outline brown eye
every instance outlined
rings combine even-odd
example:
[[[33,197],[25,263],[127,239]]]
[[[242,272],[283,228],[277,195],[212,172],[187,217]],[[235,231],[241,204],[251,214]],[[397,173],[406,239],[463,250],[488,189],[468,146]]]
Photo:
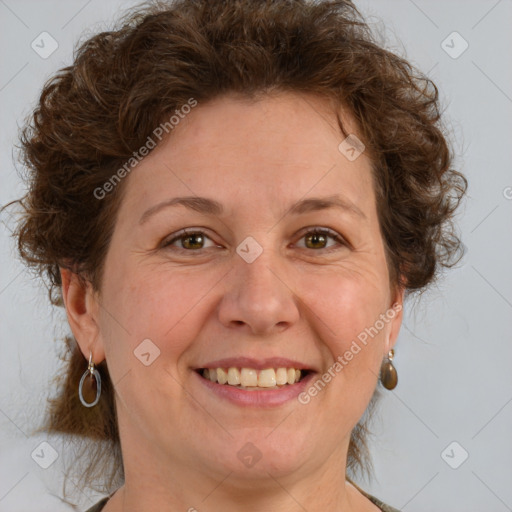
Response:
[[[335,248],[336,243],[329,246],[327,246],[329,239],[336,241],[340,245],[346,246],[347,245],[343,238],[335,232],[328,229],[322,228],[316,228],[302,235],[301,239],[305,240],[305,248],[315,250],[319,250]]]
[[[194,234],[188,235],[181,237],[181,243],[183,248],[188,249],[194,249],[201,248],[204,243],[204,239],[201,233],[196,233]]]
[[[324,234],[320,233],[311,233],[305,236],[306,244],[308,248],[318,249],[325,248],[327,241],[328,237]]]
[[[179,250],[185,250],[189,252],[196,251],[206,248],[205,246],[206,240],[212,240],[201,231],[186,231],[184,230],[163,243],[161,246],[165,248],[173,246]],[[216,245],[212,243],[210,247]]]

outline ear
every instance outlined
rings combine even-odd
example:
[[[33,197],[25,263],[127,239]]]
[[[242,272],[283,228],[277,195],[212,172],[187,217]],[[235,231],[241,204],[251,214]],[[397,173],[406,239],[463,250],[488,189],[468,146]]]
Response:
[[[390,322],[389,336],[386,342],[385,350],[387,355],[389,351],[393,348],[397,340],[402,322],[403,318],[403,303],[405,291],[404,287],[397,288],[397,289],[392,302],[390,306],[389,315],[391,319]],[[393,311],[395,312],[393,317]]]
[[[90,352],[92,352],[92,360],[97,365],[105,359],[105,351],[101,340],[98,320],[99,302],[91,284],[88,280],[85,285],[75,273],[67,269],[60,268],[63,301],[65,306],[69,325],[80,347],[82,353],[87,361],[89,360]]]

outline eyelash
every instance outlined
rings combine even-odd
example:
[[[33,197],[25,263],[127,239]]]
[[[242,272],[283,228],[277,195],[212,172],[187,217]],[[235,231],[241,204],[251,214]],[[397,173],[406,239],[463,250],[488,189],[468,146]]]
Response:
[[[308,235],[323,235],[336,241],[341,246],[348,247],[349,245],[343,237],[331,229],[315,227],[308,229],[310,230],[301,235],[299,239],[302,239]],[[168,248],[175,242],[193,235],[200,235],[210,240],[212,239],[203,231],[199,230],[191,230],[190,228],[186,228],[162,243],[162,248]],[[332,252],[340,249],[340,247],[330,247],[317,249],[313,249],[305,247],[304,249],[319,252]],[[174,247],[173,250],[177,250],[181,252],[192,253],[200,253],[205,249],[186,249],[182,247]]]

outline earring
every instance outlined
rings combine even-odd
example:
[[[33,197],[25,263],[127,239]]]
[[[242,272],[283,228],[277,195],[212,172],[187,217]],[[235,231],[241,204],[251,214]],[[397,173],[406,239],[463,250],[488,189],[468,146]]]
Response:
[[[79,396],[80,400],[85,407],[91,407],[95,406],[98,402],[100,397],[101,391],[101,378],[99,372],[95,369],[94,364],[92,361],[92,352],[90,352],[89,364],[87,369],[82,376],[79,385]],[[87,378],[86,389],[86,395],[90,398],[95,393],[95,398],[93,402],[89,402],[85,401],[83,393],[83,388]]]
[[[397,384],[398,380],[397,372],[392,362],[394,355],[394,351],[392,348],[388,353],[387,358],[383,362],[381,366],[380,379],[383,385],[386,389],[391,390],[395,388]]]

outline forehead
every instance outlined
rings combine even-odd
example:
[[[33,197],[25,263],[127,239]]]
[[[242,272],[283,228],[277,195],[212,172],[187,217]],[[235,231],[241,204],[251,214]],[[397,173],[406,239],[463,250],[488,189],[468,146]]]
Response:
[[[369,207],[373,194],[371,190],[371,162],[363,152],[355,161],[350,161],[338,148],[344,137],[338,125],[335,110],[328,100],[313,96],[284,93],[256,100],[225,96],[197,106],[181,120],[168,137],[161,142],[130,174],[125,200],[138,211],[174,196],[208,196],[233,205],[275,208],[275,214],[281,211],[283,203],[287,204],[308,196],[330,195],[340,193],[363,209]],[[346,134],[357,134],[355,123],[348,113],[339,109]]]

